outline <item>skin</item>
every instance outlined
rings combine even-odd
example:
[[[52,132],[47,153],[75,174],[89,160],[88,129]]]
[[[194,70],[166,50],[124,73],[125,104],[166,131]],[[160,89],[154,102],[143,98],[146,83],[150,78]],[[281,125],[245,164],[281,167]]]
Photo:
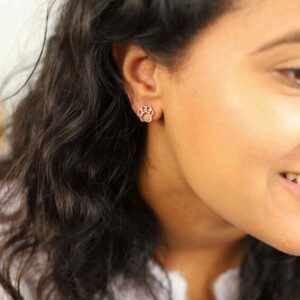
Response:
[[[157,215],[162,224],[165,246],[156,250],[168,270],[179,270],[188,282],[188,300],[205,299],[214,299],[209,286],[217,276],[228,269],[239,265],[245,251],[244,237],[249,234],[287,254],[300,255],[300,197],[285,187],[279,173],[283,171],[300,171],[300,81],[279,73],[278,68],[300,68],[300,43],[283,44],[257,54],[250,54],[263,44],[288,32],[300,28],[300,2],[295,0],[248,1],[240,10],[226,13],[197,36],[190,46],[181,69],[176,72],[170,72],[160,64],[156,63],[139,47],[132,45],[114,45],[114,56],[122,73],[132,107],[135,112],[143,105],[151,105],[155,112],[152,122],[148,124],[147,149],[138,181],[142,193]],[[299,88],[291,85],[290,81],[299,82]]]

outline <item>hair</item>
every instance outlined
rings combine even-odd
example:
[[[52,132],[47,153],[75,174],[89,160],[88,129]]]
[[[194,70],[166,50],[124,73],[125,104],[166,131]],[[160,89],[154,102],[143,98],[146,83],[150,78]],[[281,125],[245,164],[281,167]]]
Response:
[[[141,195],[136,184],[137,175],[144,158],[147,126],[138,119],[130,106],[120,73],[112,54],[113,43],[131,43],[143,48],[152,59],[172,71],[178,70],[194,37],[226,12],[234,9],[237,1],[213,0],[67,0],[62,4],[53,34],[43,45],[43,55],[37,62],[41,67],[37,77],[19,103],[8,124],[10,149],[9,155],[1,158],[0,175],[7,188],[2,194],[0,216],[7,229],[1,232],[1,253],[0,284],[13,300],[24,299],[19,284],[28,269],[35,267],[42,271],[36,282],[37,299],[103,299],[115,299],[111,284],[117,275],[123,275],[157,299],[153,286],[156,280],[152,275],[146,262],[153,258],[169,277],[154,250],[161,245],[161,226],[156,216]],[[283,253],[248,235],[246,252],[240,267],[240,299],[250,300],[287,300],[300,298],[299,258]],[[21,257],[15,285],[10,275],[10,268]],[[20,205],[9,213],[7,208],[16,203]],[[169,299],[172,299],[169,280]],[[39,255],[44,255],[41,263]]]

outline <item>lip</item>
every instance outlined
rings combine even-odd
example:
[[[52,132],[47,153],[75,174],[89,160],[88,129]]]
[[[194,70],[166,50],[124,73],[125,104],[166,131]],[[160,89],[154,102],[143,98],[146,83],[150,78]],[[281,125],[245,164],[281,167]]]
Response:
[[[300,184],[295,183],[291,181],[286,178],[281,174],[280,175],[280,179],[282,182],[284,186],[297,195],[300,196]]]
[[[280,172],[280,176],[281,175],[289,173],[296,174],[300,174],[300,171],[283,171],[285,172]]]

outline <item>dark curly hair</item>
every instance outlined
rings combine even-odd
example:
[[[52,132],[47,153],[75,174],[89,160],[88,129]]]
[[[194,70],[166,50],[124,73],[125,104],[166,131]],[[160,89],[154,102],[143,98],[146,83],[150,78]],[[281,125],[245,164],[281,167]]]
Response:
[[[131,43],[142,47],[152,59],[167,67],[171,72],[179,67],[188,45],[195,35],[227,11],[236,8],[239,1],[226,0],[66,0],[62,4],[54,32],[44,45],[42,55],[36,64],[41,66],[36,78],[17,107],[8,125],[9,133],[10,153],[1,159],[0,174],[6,188],[2,190],[0,217],[5,229],[1,233],[1,257],[0,284],[13,300],[22,299],[20,281],[29,269],[43,271],[37,276],[36,291],[38,299],[72,299],[77,300],[106,299],[115,299],[111,286],[112,279],[121,274],[149,292],[157,300],[153,286],[155,280],[146,263],[153,258],[163,267],[154,251],[161,243],[160,224],[154,213],[142,197],[136,185],[137,174],[143,158],[147,125],[138,119],[130,106],[120,73],[112,54],[113,43]],[[300,271],[298,258],[278,251],[249,235],[247,239],[247,249],[240,268],[240,300],[283,300],[300,299]],[[16,286],[9,275],[12,265],[20,259]],[[16,209],[8,211],[13,204],[18,204]],[[42,264],[38,258],[43,255]]]

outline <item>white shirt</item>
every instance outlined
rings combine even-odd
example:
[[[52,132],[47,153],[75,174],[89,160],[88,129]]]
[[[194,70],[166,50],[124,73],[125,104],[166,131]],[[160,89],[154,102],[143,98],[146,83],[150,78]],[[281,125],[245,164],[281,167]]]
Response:
[[[212,284],[211,289],[216,300],[239,300],[239,267],[229,269],[225,272],[221,273],[214,281]],[[117,300],[152,300],[151,296],[145,294],[145,292],[136,288],[133,283],[129,283],[121,276],[115,280],[114,290],[117,296]],[[182,274],[177,271],[169,271],[168,274],[170,278],[173,300],[188,300],[187,295],[187,283]],[[164,273],[157,264],[152,261],[149,262],[150,269],[163,285],[167,287],[167,280]],[[163,300],[168,299],[163,289],[157,287],[158,294],[159,300]]]
[[[239,300],[239,266],[228,270],[220,274],[213,282],[211,288],[213,294],[216,300]],[[113,283],[113,289],[116,295],[116,300],[152,300],[152,298],[143,291],[139,289],[131,282],[122,276],[118,276]],[[168,273],[171,283],[171,285],[173,300],[187,300],[187,283],[182,274],[177,271],[169,271]],[[40,255],[38,260],[36,262],[37,266],[31,274],[22,279],[20,283],[22,295],[24,295],[24,300],[40,300],[35,297],[34,284],[39,272],[35,272],[46,258]],[[149,265],[150,269],[162,284],[167,287],[167,280],[164,273],[154,261],[150,260]],[[11,300],[2,289],[0,284],[0,300]],[[155,290],[161,292],[158,296],[160,300],[164,300],[168,298],[158,286]],[[14,278],[16,269],[15,266],[12,270],[12,278]],[[0,231],[6,227],[0,224]]]
[[[238,300],[239,292],[239,266],[228,270],[220,274],[214,281],[211,287],[215,300]],[[124,277],[119,275],[113,283],[113,289],[117,300],[152,300],[152,298],[143,290],[137,288],[133,283],[128,281]],[[177,271],[169,271],[168,273],[170,280],[173,300],[187,300],[187,283],[182,274]],[[34,291],[32,290],[33,284],[32,278],[28,277],[21,280],[21,290],[24,300],[38,300],[34,295]],[[158,265],[152,261],[149,261],[150,270],[163,285],[167,287],[167,280],[164,273]],[[153,288],[156,292],[159,300],[163,300],[168,299],[166,294],[164,292],[165,290],[159,287]],[[10,299],[0,287],[0,300],[10,300]]]

